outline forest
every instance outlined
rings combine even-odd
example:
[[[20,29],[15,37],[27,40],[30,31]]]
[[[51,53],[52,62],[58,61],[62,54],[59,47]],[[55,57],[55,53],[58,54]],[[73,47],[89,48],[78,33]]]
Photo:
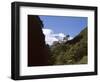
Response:
[[[87,64],[88,63],[87,60],[88,55],[87,54],[87,48],[88,50],[87,45],[88,45],[87,40],[87,27],[81,31],[78,35],[71,40],[68,41],[64,43],[58,43],[60,42],[57,43],[56,41],[56,44],[54,44],[51,46],[48,45],[48,47],[50,52],[49,56],[50,54],[49,60],[49,64],[53,65],[57,65],[72,64]]]

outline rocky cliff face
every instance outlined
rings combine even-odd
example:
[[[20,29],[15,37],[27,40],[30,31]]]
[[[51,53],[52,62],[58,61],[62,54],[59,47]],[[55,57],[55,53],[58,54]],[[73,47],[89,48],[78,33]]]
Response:
[[[39,17],[37,16],[32,15],[28,15],[28,66],[39,66],[48,65],[48,51],[46,47],[45,41],[45,37],[42,31],[43,25],[43,24]]]

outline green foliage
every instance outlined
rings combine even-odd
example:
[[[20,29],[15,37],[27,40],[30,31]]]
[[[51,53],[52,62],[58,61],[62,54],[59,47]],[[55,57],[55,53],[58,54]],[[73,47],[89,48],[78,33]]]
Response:
[[[49,59],[50,64],[54,65],[69,64],[86,64],[87,62],[87,28],[86,28],[80,32],[75,38],[69,41],[64,43],[60,43],[52,46],[50,48],[51,52],[50,57],[50,61]]]

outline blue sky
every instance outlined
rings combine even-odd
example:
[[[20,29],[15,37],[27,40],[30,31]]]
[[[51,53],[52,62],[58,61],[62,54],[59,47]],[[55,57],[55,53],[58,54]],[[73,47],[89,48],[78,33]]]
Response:
[[[87,21],[87,17],[75,17],[61,16],[39,16],[42,21],[43,21],[44,26],[43,30],[42,28],[44,35],[45,33],[45,40],[47,44],[51,45],[54,43],[52,42],[59,41],[63,41],[63,39],[66,35],[70,35],[71,36],[67,39],[71,40],[72,39],[81,32],[81,30],[85,28],[85,26],[86,28],[88,24],[87,23],[88,19]]]
[[[43,21],[44,27],[44,28],[51,29],[56,33],[61,33],[59,32],[66,34],[67,35],[68,34],[73,37],[74,37],[78,34],[80,34],[78,33],[88,25],[87,22],[88,22],[87,17],[76,17],[62,16],[39,16],[42,21]]]

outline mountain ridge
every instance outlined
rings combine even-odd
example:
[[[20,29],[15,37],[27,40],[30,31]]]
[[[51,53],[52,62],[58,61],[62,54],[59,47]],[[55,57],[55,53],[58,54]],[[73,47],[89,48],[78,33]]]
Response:
[[[50,49],[51,49],[50,62],[49,60],[50,64],[56,65],[69,64],[87,64],[88,63],[87,60],[87,27],[81,31],[78,35],[71,40],[68,41],[64,43],[58,43],[54,45],[52,45]]]

